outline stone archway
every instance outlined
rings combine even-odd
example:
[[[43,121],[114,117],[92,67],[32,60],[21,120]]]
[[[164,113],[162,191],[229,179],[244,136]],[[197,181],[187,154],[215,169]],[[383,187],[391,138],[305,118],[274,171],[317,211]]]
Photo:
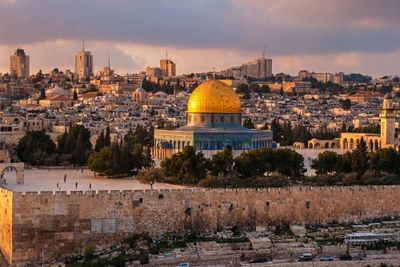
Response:
[[[342,149],[348,149],[349,147],[348,141],[347,138],[344,138],[343,143],[343,145]]]
[[[349,144],[349,149],[352,150],[356,147],[354,145],[354,141],[351,137]]]
[[[372,139],[370,139],[368,143],[368,147],[369,151],[373,151],[374,150],[373,143]]]
[[[6,170],[6,169],[10,168],[15,170],[17,179],[17,184],[23,184],[24,182],[24,163],[0,163],[0,182],[2,183],[6,182],[5,181],[3,177],[4,173]]]

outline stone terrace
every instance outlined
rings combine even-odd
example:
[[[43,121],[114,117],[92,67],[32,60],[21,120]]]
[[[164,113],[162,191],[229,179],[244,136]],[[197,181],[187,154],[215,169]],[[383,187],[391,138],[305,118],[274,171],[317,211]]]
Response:
[[[6,178],[7,184],[5,188],[14,192],[28,192],[51,191],[85,191],[90,190],[89,185],[91,184],[91,190],[141,190],[150,189],[149,185],[141,183],[134,178],[108,179],[100,176],[95,177],[91,171],[84,169],[83,171],[80,169],[73,170],[69,169],[66,170],[62,169],[51,170],[39,169],[29,169],[25,171],[25,180],[24,184],[16,184],[16,172],[6,172],[3,177]],[[161,183],[158,183],[153,186],[156,189],[174,189],[183,188],[183,186],[179,186]],[[64,183],[64,176],[67,175],[66,183]],[[74,187],[78,182],[78,188]]]

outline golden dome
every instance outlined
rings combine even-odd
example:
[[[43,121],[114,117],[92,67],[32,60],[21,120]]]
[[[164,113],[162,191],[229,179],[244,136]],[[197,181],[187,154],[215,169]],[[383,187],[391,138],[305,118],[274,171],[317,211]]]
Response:
[[[209,80],[199,85],[192,93],[188,101],[188,105],[187,110],[188,113],[241,113],[241,108],[240,99],[231,87],[223,82],[216,80]]]

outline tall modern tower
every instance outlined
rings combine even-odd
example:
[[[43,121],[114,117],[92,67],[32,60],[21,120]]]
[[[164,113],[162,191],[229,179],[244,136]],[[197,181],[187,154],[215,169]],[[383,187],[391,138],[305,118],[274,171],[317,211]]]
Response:
[[[162,77],[171,77],[176,76],[176,65],[172,60],[168,59],[168,55],[166,53],[166,58],[161,60],[160,61],[160,66]]]
[[[90,51],[85,51],[84,41],[83,44],[82,50],[77,52],[75,56],[75,72],[78,77],[79,80],[84,80],[92,76],[93,76],[93,56]]]
[[[9,65],[10,71],[9,69],[11,77],[25,78],[29,77],[30,73],[30,60],[28,55],[26,55],[24,50],[20,48],[18,48],[13,55],[10,56],[10,67]]]
[[[241,68],[244,75],[248,77],[259,78],[264,78],[272,76],[272,59],[268,58],[267,58],[263,56],[263,57],[257,59],[253,61],[243,64]]]

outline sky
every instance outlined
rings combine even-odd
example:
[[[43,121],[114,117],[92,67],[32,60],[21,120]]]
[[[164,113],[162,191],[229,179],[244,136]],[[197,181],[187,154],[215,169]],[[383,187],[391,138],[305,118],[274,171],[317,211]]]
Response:
[[[73,68],[75,52],[82,49],[82,40],[85,39],[85,48],[93,53],[96,72],[107,65],[107,59],[110,54],[112,68],[121,74],[141,71],[147,66],[158,66],[160,58],[164,58],[167,50],[169,57],[177,63],[177,74],[225,69],[261,56],[265,45],[265,54],[273,59],[273,73],[285,72],[293,75],[302,69],[320,72],[364,73],[375,77],[400,74],[400,0],[189,0],[12,0],[0,0],[0,72],[8,72],[9,57],[17,47],[22,47],[30,57],[32,74],[41,69],[46,72],[56,67],[63,70]]]

